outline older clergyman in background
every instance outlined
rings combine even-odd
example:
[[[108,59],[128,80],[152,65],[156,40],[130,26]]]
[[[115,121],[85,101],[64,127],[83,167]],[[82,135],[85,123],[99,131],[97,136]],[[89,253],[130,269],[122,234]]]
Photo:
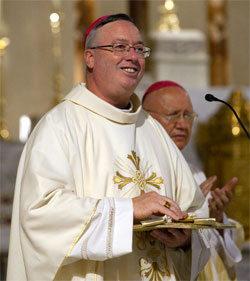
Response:
[[[147,89],[143,97],[143,108],[160,123],[172,139],[178,148],[181,150],[188,144],[191,134],[193,122],[197,118],[197,114],[193,110],[192,104],[189,96],[186,90],[178,83],[166,80],[154,83]],[[199,280],[236,280],[236,265],[242,258],[239,248],[235,244],[236,239],[242,241],[238,244],[242,244],[244,238],[243,229],[238,223],[238,229],[227,229],[218,231],[214,229],[211,232],[211,258],[199,276]],[[230,203],[232,198],[231,190],[237,182],[237,178],[232,178],[223,188],[217,188],[210,192],[214,182],[216,181],[216,176],[212,176],[207,179],[204,173],[196,167],[190,164],[194,177],[206,197],[206,201],[201,209],[205,209],[208,202],[210,217],[214,217],[219,222],[229,223],[230,222],[236,223],[234,220],[228,219],[224,212]],[[199,210],[195,213],[199,216]]]
[[[153,118],[142,112],[139,99],[133,92],[144,74],[145,60],[150,54],[150,49],[145,47],[139,31],[132,19],[123,13],[100,18],[89,27],[86,33],[84,43],[84,56],[86,67],[86,83],[80,83],[67,95],[63,101],[44,116],[35,128],[25,146],[19,166],[15,191],[7,275],[7,280],[98,280],[148,280],[152,281],[175,280],[194,280],[206,262],[209,255],[209,251],[199,233],[194,232],[190,241],[190,232],[184,233],[170,245],[162,243],[145,232],[133,233],[133,222],[154,215],[168,216],[176,220],[186,218],[187,212],[196,210],[204,202],[204,197],[195,182],[191,172],[181,153],[163,129]]]

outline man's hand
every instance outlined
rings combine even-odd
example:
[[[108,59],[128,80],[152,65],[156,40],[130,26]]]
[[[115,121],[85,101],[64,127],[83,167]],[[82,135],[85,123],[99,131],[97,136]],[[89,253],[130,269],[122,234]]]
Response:
[[[239,180],[235,177],[228,181],[228,182],[224,187],[220,188],[216,188],[215,190],[211,192],[212,198],[208,199],[209,205],[210,217],[212,217],[216,218],[216,221],[221,222],[222,222],[223,218],[223,213],[229,205],[232,199],[232,189],[236,184]]]
[[[150,216],[151,215],[156,215],[160,216],[167,215],[175,220],[187,218],[187,214],[186,212],[182,212],[179,206],[171,199],[165,196],[160,195],[156,192],[148,192],[140,196],[132,198],[133,203],[134,215],[134,220],[137,220],[146,218]],[[170,207],[168,208],[164,206],[166,202],[170,202]]]
[[[200,186],[201,189],[204,196],[205,197],[206,197],[208,193],[211,189],[213,185],[213,184],[217,179],[217,177],[216,176],[212,176],[210,177],[203,182]]]
[[[156,229],[152,231],[151,231],[150,235],[155,238],[162,242],[166,247],[170,248],[185,247],[189,247],[191,244],[191,236],[192,230],[188,229],[179,229],[170,228],[166,229]]]

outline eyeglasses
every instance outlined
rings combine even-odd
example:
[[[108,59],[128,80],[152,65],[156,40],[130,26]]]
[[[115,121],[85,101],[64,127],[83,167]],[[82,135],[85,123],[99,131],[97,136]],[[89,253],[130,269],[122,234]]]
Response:
[[[194,122],[198,116],[198,114],[194,112],[183,112],[185,113],[180,112],[164,114],[161,113],[148,110],[146,111],[150,112],[155,113],[160,115],[169,122],[173,123],[177,122],[180,118],[182,115],[184,119],[184,120],[190,123]]]
[[[124,56],[128,54],[131,48],[133,48],[138,57],[145,58],[149,57],[151,49],[142,45],[140,45],[130,46],[129,44],[121,43],[115,43],[111,45],[105,45],[93,47],[89,48],[92,49],[97,49],[108,48],[112,48],[108,51],[111,51],[115,53],[116,54],[124,55]]]

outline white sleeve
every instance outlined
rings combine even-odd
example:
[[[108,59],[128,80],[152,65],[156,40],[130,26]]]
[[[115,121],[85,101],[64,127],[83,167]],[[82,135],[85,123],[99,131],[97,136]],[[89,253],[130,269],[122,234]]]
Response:
[[[132,252],[133,215],[133,209],[132,200],[129,198],[103,198],[100,202],[89,226],[72,250],[65,264],[71,263],[80,259],[85,259],[101,261],[127,254]],[[120,241],[124,241],[121,244]]]
[[[178,280],[188,280],[192,281],[196,280],[199,273],[204,267],[208,261],[210,257],[209,232],[205,230],[198,230],[200,231],[193,230],[192,233],[191,247],[185,251],[181,248],[177,248],[173,249],[172,248],[168,248],[169,255],[171,255],[171,257],[175,271],[176,276],[178,276]]]
[[[242,257],[241,252],[235,243],[237,230],[236,228],[233,228],[229,229],[224,229],[224,233],[222,237],[216,229],[215,229],[211,231],[212,235],[211,236],[211,243],[213,244],[221,258],[223,259],[225,265],[229,268],[233,266],[237,263],[241,261]],[[223,223],[227,224],[231,223],[224,212],[223,217]]]
[[[196,280],[196,279],[198,275],[202,270],[208,261],[210,257],[210,254],[209,231],[208,231],[204,229],[200,229],[197,231],[192,231],[192,257],[191,272],[191,276],[190,280]]]

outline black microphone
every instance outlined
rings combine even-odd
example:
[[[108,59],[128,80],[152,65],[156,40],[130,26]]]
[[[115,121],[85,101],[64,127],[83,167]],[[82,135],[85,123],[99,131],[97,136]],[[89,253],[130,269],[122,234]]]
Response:
[[[210,102],[215,101],[221,101],[215,97],[211,94],[206,94],[205,99]]]
[[[236,112],[230,104],[213,96],[212,94],[206,94],[205,97],[206,100],[210,102],[214,101],[218,101],[223,103],[229,107],[233,112],[243,129],[247,136],[250,141],[250,136],[248,132],[240,119]]]

